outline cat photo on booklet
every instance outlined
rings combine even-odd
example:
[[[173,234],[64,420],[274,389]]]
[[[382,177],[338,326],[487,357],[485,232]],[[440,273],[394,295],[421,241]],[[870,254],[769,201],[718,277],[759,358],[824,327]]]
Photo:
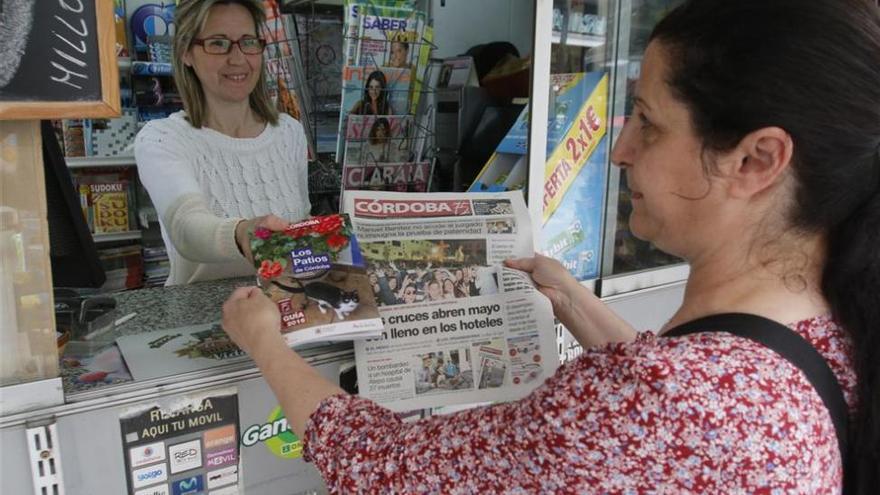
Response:
[[[359,297],[357,289],[345,289],[329,283],[318,281],[304,284],[299,287],[284,284],[276,279],[272,285],[289,294],[303,294],[305,299],[301,307],[303,311],[307,310],[312,302],[317,303],[317,308],[323,316],[332,310],[333,314],[329,314],[330,322],[334,321],[334,314],[336,320],[344,320],[352,314],[359,307]]]

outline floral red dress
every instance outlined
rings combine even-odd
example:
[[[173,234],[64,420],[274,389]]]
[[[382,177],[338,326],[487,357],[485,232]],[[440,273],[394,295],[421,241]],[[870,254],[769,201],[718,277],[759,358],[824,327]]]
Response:
[[[835,431],[827,409],[802,372],[770,350],[754,342],[724,333],[702,333],[674,339],[641,334],[635,342],[587,350],[522,400],[404,424],[395,413],[356,396],[336,396],[325,399],[309,419],[305,441],[306,458],[316,464],[331,491],[341,493],[435,493],[439,494],[538,493],[775,494],[790,493],[833,494],[841,492],[842,468]],[[823,355],[840,381],[851,410],[854,405],[855,376],[851,361],[851,343],[842,329],[827,317],[818,317],[790,325]]]

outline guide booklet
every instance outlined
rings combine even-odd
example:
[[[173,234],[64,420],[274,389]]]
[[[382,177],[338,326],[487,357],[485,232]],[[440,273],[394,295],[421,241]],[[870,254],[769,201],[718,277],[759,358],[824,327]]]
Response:
[[[363,259],[347,215],[334,214],[312,218],[292,225],[284,231],[272,231],[260,227],[254,231],[251,244],[259,284],[267,295],[277,304],[281,314],[281,330],[289,346],[312,341],[348,340],[375,336],[382,333],[383,327]]]

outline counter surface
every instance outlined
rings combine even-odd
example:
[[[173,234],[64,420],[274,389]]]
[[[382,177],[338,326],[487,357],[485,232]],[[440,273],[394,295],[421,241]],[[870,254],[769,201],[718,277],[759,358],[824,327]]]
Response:
[[[62,359],[61,374],[65,395],[131,381],[130,378],[111,373],[105,376],[91,372],[86,364],[93,364],[92,360],[106,358],[108,348],[115,347],[114,340],[121,336],[220,321],[222,304],[235,288],[254,284],[254,278],[244,277],[232,279],[205,282],[169,287],[159,287],[121,292],[112,295],[117,303],[117,318],[136,312],[134,317],[116,328],[91,341],[72,341],[67,346]]]

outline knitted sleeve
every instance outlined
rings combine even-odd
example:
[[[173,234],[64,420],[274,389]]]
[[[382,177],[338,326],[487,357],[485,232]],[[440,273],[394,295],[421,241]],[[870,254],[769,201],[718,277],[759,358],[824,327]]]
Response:
[[[198,185],[187,150],[190,137],[189,130],[169,122],[156,121],[147,124],[138,134],[135,143],[135,155],[139,176],[151,199],[169,238],[180,255],[188,260],[201,263],[233,261],[243,259],[234,239],[235,227],[242,218],[220,218],[209,210],[207,200]]]

